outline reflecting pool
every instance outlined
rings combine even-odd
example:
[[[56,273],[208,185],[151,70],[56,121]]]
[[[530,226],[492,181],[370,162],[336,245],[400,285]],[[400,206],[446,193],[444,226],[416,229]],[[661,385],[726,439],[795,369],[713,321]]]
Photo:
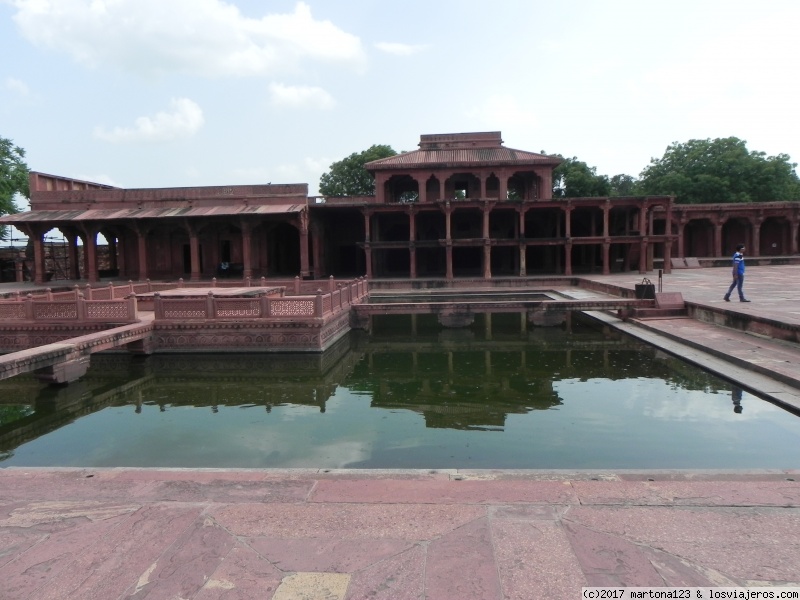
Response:
[[[797,468],[800,463],[800,418],[681,361],[575,314],[561,327],[541,328],[528,325],[523,314],[480,315],[470,329],[443,329],[432,316],[374,318],[371,334],[355,333],[324,354],[162,355],[140,358],[120,354],[92,356],[92,368],[82,380],[64,387],[47,387],[27,375],[0,382],[0,466],[173,467],[448,468],[624,469],[691,468]]]

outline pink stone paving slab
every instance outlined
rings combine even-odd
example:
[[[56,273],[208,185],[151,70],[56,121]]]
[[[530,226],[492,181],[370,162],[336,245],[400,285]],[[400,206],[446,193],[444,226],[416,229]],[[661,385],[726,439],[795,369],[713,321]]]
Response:
[[[175,598],[191,598],[198,592],[217,569],[224,558],[235,545],[235,539],[226,531],[219,527],[209,518],[200,517],[189,530],[185,531],[146,571],[136,584],[136,588],[128,597],[134,599],[147,598],[151,600],[171,600]]]
[[[79,598],[83,600],[102,600],[119,597],[134,590],[138,582],[146,581],[148,571],[170,547],[197,519],[200,511],[195,507],[177,508],[154,506],[148,506],[129,517],[105,535],[99,536],[91,535],[88,539],[89,543],[81,552],[75,552],[67,568],[36,591],[35,600],[61,600],[65,598]]]
[[[507,600],[529,600],[535,598],[546,598],[550,600],[573,600],[580,597],[581,587],[588,585],[574,552],[563,530],[557,523],[545,521],[518,522],[508,519],[496,519],[491,522],[495,559],[501,583],[503,598]]]
[[[32,544],[21,544],[19,553],[0,567],[0,577],[3,592],[8,599],[26,598],[52,580],[56,580],[75,572],[76,560],[88,552],[96,545],[98,540],[107,538],[124,521],[131,517],[128,515],[96,522],[76,520],[59,523],[58,530],[44,536],[38,531],[27,528],[12,528],[11,533],[26,534],[37,542]]]
[[[0,527],[30,527],[41,524],[50,523],[56,523],[78,518],[93,521],[101,521],[115,517],[129,515],[141,507],[137,504],[120,504],[85,500],[83,501],[56,501],[34,502],[13,510],[5,517],[0,519]]]
[[[629,507],[625,508],[572,507],[564,518],[571,523],[579,523],[589,528],[619,536],[639,544],[643,544],[719,573],[725,577],[740,581],[746,578],[754,578],[772,581],[796,581],[800,572],[800,509],[706,508]]]
[[[93,472],[82,470],[52,470],[35,469],[28,471],[16,468],[0,469],[0,500],[11,500],[19,498],[58,498],[62,500],[76,500],[89,499],[94,500],[128,498],[137,485],[133,482],[121,481],[99,481]]]
[[[351,579],[346,600],[418,600],[425,597],[424,592],[424,576],[426,561],[426,548],[422,545],[415,545],[405,552],[378,562],[362,570],[353,573]]]
[[[432,539],[465,523],[486,516],[486,507],[462,505],[435,505],[303,504],[238,504],[209,508],[208,514],[214,517],[218,523],[236,535],[254,537],[308,538],[321,537],[334,537],[345,540],[385,538],[417,541]]]
[[[423,485],[414,481],[402,481],[344,480],[319,480],[310,498],[310,502],[358,502],[381,503],[511,503],[518,502],[547,504],[552,503],[576,503],[577,499],[569,482],[553,481],[492,480],[482,481],[461,480],[441,481],[428,481]]]
[[[271,598],[281,581],[283,574],[269,562],[250,548],[239,543],[224,558],[218,568],[213,572],[193,600],[241,600],[266,599]]]
[[[663,579],[642,551],[642,547],[622,537],[595,531],[583,526],[567,523],[564,528],[589,585],[605,587],[646,587],[650,586],[657,587],[665,585]]]
[[[750,543],[761,543],[791,546],[800,545],[800,509],[770,509],[697,507],[605,507],[583,506],[570,508],[564,516],[565,521],[584,525],[598,531],[627,536],[632,539],[652,545],[662,542],[697,542],[697,532],[702,531],[704,542],[711,544],[720,544],[732,538],[746,540]]]
[[[148,492],[149,498],[153,500],[163,500],[193,502],[223,502],[227,503],[246,502],[259,502],[263,503],[276,502],[304,502],[314,485],[314,481],[251,481],[235,482],[222,480],[203,482],[197,482],[181,480],[157,482]]]
[[[716,573],[718,578],[734,582],[741,587],[754,586],[781,586],[800,587],[800,565],[797,557],[800,552],[798,547],[753,546],[733,539],[729,542],[711,547],[703,543],[689,544],[664,544],[664,551],[688,561],[703,566],[709,573]]]
[[[678,481],[613,482],[593,481],[576,481],[571,484],[583,504],[681,505],[717,506],[800,506],[800,482],[796,481]]]
[[[274,565],[279,570],[285,572],[296,571],[350,573],[367,567],[377,562],[399,554],[411,548],[414,543],[408,540],[376,539],[340,540],[333,538],[321,538],[293,539],[260,537],[247,539],[248,545]]]
[[[0,568],[24,553],[31,547],[47,538],[47,534],[43,532],[2,528],[0,531]]]
[[[495,567],[491,541],[491,533],[488,519],[479,519],[452,531],[431,542],[429,546],[425,575],[425,589],[427,597],[440,599],[477,600],[501,599],[502,595],[497,571]]]

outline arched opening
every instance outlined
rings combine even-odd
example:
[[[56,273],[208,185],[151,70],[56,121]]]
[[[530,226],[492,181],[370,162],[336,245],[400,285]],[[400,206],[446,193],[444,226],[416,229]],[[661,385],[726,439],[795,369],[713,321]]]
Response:
[[[419,201],[419,186],[416,180],[409,175],[393,175],[385,182],[385,197],[388,202],[393,203],[412,203]]]
[[[769,217],[762,223],[760,233],[760,243],[759,254],[762,256],[772,256],[787,255],[791,253],[791,225],[785,217]]]
[[[709,219],[697,219],[688,222],[685,227],[684,232],[684,250],[685,256],[694,257],[701,257],[714,256],[715,252],[713,243],[714,235],[714,226]]]
[[[749,244],[751,239],[751,228],[749,222],[743,218],[731,218],[724,223],[722,229],[722,251],[723,255],[733,254],[736,246],[741,243]],[[698,255],[688,255],[692,257]]]
[[[481,189],[480,186],[480,180],[473,173],[455,173],[445,181],[445,197],[458,200],[470,198],[479,198]]]

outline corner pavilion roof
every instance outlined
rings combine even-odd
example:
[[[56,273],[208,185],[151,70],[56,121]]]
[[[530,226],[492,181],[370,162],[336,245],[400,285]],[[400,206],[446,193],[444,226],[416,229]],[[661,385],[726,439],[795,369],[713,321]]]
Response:
[[[420,139],[420,149],[369,162],[364,165],[371,172],[383,170],[453,167],[559,165],[562,161],[559,157],[508,148],[502,145],[501,132],[479,132],[472,133],[422,135]]]

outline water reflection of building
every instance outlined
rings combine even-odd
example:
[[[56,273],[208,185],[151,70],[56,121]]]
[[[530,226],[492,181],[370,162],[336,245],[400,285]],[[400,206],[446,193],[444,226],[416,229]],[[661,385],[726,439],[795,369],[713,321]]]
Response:
[[[146,405],[154,405],[163,410],[170,406],[206,407],[212,410],[224,405],[259,407],[269,411],[275,406],[288,404],[314,406],[324,412],[326,402],[352,370],[360,355],[350,349],[349,340],[344,340],[323,354],[229,355],[163,355],[147,358],[118,354],[99,354],[94,357],[92,367],[80,381],[61,387],[46,386],[28,375],[0,382],[0,417],[5,407],[30,407],[25,410],[18,410],[5,422],[0,418],[0,458],[22,444],[63,427],[82,417],[112,406],[133,406],[137,413]]]
[[[562,403],[554,384],[567,379],[623,379],[642,376],[662,379],[677,387],[706,390],[722,384],[717,379],[615,332],[592,325],[584,319],[570,319],[567,327],[520,329],[516,316],[494,317],[491,331],[481,317],[471,329],[447,330],[420,319],[416,333],[410,334],[403,317],[376,328],[377,334],[355,333],[323,354],[164,355],[134,358],[123,354],[96,354],[91,370],[80,381],[65,387],[48,387],[27,376],[0,382],[0,409],[7,409],[7,420],[0,411],[0,452],[11,452],[20,445],[67,425],[79,418],[112,406],[133,406],[135,412],[152,405],[166,411],[173,406],[205,407],[213,411],[224,405],[270,411],[281,405],[313,406],[322,411],[339,386],[370,396],[374,409],[413,411],[422,415],[428,428],[495,429],[505,427],[507,415],[552,409]]]

